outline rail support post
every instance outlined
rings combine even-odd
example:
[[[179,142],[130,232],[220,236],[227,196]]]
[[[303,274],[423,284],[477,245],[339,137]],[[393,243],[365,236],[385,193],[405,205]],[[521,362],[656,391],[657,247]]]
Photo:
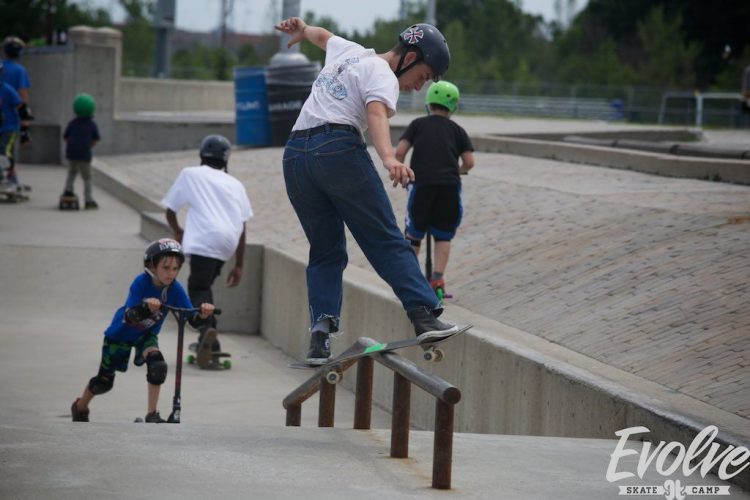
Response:
[[[454,420],[454,405],[442,401],[437,398],[436,405],[436,411],[434,437],[433,474],[432,487],[438,489],[450,489],[451,485],[452,455],[453,434]]]
[[[394,372],[393,397],[393,404],[391,440],[391,457],[396,458],[407,458],[409,445],[410,405],[411,383],[404,377],[398,373]]]
[[[301,403],[296,405],[292,405],[287,408],[286,415],[286,426],[301,426]]]
[[[320,391],[318,424],[319,427],[334,427],[335,398],[335,391],[336,386],[327,382],[323,379],[321,379],[319,393]]]
[[[371,357],[364,357],[358,362],[355,401],[354,422],[353,429],[367,430],[371,428],[372,392],[374,362]]]

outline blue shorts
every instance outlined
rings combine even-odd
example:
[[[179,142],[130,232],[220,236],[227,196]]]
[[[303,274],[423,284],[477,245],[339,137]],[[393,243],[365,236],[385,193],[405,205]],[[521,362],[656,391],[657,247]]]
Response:
[[[408,192],[407,211],[405,224],[406,228],[405,232],[407,237],[412,240],[422,240],[428,230],[437,241],[449,241],[453,239],[461,222],[463,211],[461,200],[461,185],[441,185],[417,186],[411,183],[407,188]]]

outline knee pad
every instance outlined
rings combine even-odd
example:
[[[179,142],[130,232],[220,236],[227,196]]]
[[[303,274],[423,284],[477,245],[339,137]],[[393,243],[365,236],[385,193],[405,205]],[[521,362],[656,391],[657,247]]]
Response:
[[[146,359],[147,369],[147,382],[154,385],[160,385],[165,382],[167,374],[167,365],[161,352],[156,351],[149,354]]]
[[[104,373],[100,370],[98,375],[90,379],[88,387],[92,394],[97,395],[103,394],[107,392],[112,389],[114,381],[115,375],[114,373]]]

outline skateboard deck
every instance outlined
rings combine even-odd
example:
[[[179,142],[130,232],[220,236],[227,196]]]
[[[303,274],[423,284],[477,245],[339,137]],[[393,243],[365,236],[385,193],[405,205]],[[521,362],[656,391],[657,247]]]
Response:
[[[66,196],[64,195],[60,197],[58,206],[60,210],[79,210],[80,206],[79,205],[79,200],[77,196]]]
[[[17,203],[23,201],[28,201],[30,197],[22,192],[16,191],[0,191],[0,197],[2,197],[2,201],[8,203]]]
[[[452,335],[436,340],[430,341],[429,339],[422,341],[415,337],[413,338],[377,344],[365,347],[359,346],[354,350],[349,350],[321,365],[314,365],[306,363],[292,363],[288,365],[290,368],[299,369],[320,369],[326,373],[326,380],[330,383],[334,384],[341,380],[341,374],[338,369],[343,362],[350,360],[354,360],[377,353],[382,353],[389,352],[408,347],[421,346],[424,350],[423,356],[425,360],[435,362],[443,361],[444,353],[438,346],[469,330],[474,326],[470,324],[462,327]]]
[[[196,346],[190,344],[189,349],[197,353],[194,355],[188,355],[187,360],[188,364],[197,364],[202,369],[231,369],[231,361],[228,359],[221,360],[221,358],[227,358],[231,357],[231,353],[212,351],[212,344],[216,341],[217,333],[215,329],[208,329],[202,337],[202,342]]]

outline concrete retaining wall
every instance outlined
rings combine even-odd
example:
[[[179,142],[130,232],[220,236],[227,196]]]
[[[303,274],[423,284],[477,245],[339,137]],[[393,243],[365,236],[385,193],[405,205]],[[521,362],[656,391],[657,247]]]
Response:
[[[507,137],[501,137],[485,135],[471,138],[476,151],[510,154],[625,169],[665,176],[717,180],[741,184],[750,184],[750,161],[691,157],[678,157],[670,155],[628,150],[626,151],[603,147]]]
[[[120,81],[120,96],[118,104],[118,112],[150,111],[173,111],[177,112],[196,111],[234,111],[234,82],[182,80],[142,78],[129,78],[123,77]]]

